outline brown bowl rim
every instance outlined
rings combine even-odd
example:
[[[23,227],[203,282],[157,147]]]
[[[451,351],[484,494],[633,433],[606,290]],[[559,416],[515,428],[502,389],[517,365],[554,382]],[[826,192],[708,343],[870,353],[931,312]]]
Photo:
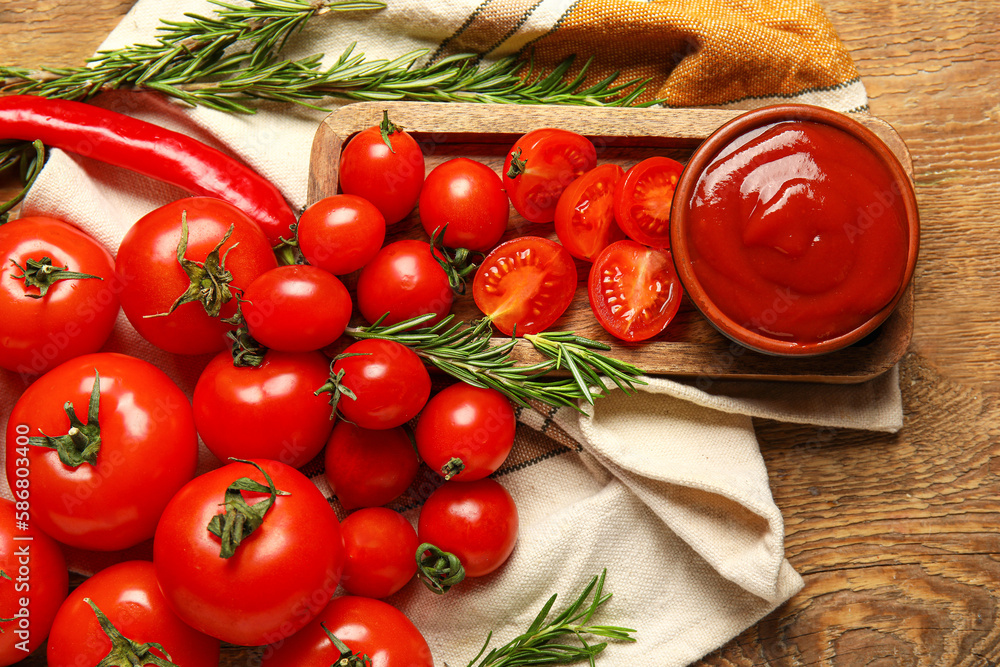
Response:
[[[704,317],[720,332],[737,343],[766,354],[799,357],[828,353],[844,348],[865,338],[887,319],[895,308],[912,278],[919,249],[919,216],[913,185],[909,176],[893,152],[875,133],[847,115],[824,107],[802,104],[779,104],[751,110],[722,125],[694,150],[679,179],[672,204],[670,229],[671,249],[676,269],[687,295]],[[858,139],[878,156],[887,167],[899,186],[908,226],[908,250],[905,271],[895,294],[888,304],[858,327],[836,337],[817,342],[801,343],[771,338],[745,328],[724,314],[706,295],[692,269],[686,241],[687,203],[702,171],[720,151],[737,137],[760,126],[788,120],[796,120],[823,123],[845,131]]]

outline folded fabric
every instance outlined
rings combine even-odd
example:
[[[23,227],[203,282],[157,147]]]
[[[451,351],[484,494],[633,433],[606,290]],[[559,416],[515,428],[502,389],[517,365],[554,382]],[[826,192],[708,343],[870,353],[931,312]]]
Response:
[[[802,581],[784,557],[782,516],[771,497],[768,476],[753,433],[752,416],[814,425],[894,431],[902,422],[897,374],[893,372],[857,387],[713,381],[710,387],[652,377],[636,396],[614,391],[581,414],[569,409],[522,409],[515,450],[497,476],[516,499],[521,517],[521,538],[509,562],[494,575],[467,581],[440,599],[414,581],[392,598],[426,635],[438,663],[462,664],[477,653],[488,629],[501,644],[520,633],[553,592],[569,597],[606,566],[607,588],[615,594],[595,622],[637,628],[637,643],[610,645],[605,662],[685,665],[728,641],[801,589]],[[428,59],[471,50],[492,58],[530,50],[539,66],[551,65],[567,55],[595,56],[591,77],[598,78],[620,69],[624,78],[650,78],[649,95],[678,106],[758,106],[780,100],[811,102],[843,111],[867,109],[866,94],[850,59],[818,4],[804,0],[729,1],[463,0],[447,3],[398,0],[377,14],[319,15],[288,46],[293,57],[325,52],[332,60],[353,40],[370,57],[394,57],[417,48],[429,49]],[[112,91],[93,102],[182,131],[236,155],[276,184],[296,208],[305,204],[309,147],[322,113],[264,102],[255,116],[229,115],[203,108],[189,109],[154,94]],[[47,214],[73,222],[114,250],[133,221],[185,192],[82,157],[55,151],[23,206],[23,215]],[[185,12],[209,15],[213,6],[205,0],[140,0],[102,46],[108,48],[152,40],[160,19],[180,19]],[[161,367],[190,395],[205,359],[174,357],[141,340],[122,315],[107,349],[137,355]],[[0,421],[31,378],[0,370]],[[431,473],[396,505],[414,520],[421,501],[437,482]],[[320,470],[310,469],[319,486],[329,494]],[[217,465],[206,452],[202,467]]]

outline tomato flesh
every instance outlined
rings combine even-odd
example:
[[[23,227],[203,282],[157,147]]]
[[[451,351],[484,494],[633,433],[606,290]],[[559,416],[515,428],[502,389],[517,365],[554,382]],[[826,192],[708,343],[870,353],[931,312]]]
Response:
[[[600,252],[610,244],[626,237],[615,222],[614,207],[614,187],[624,173],[622,168],[614,164],[604,164],[588,172],[573,182],[561,195],[556,211],[555,229],[560,241],[573,256],[588,261],[593,261]]]
[[[615,216],[621,230],[634,241],[656,248],[670,248],[669,226],[671,206],[675,189],[683,167],[679,162],[662,156],[657,156],[642,161],[630,169],[618,183],[615,190]]]
[[[608,246],[598,257],[592,266],[588,282],[588,294],[593,312],[603,327],[617,338],[628,341],[645,340],[662,332],[678,312],[681,299],[682,288],[669,252],[646,247],[628,239]]]
[[[528,221],[538,223],[552,222],[555,217],[557,204],[563,191],[578,177],[596,166],[596,149],[591,141],[581,135],[561,129],[541,128],[530,132],[520,138],[508,152],[503,169],[503,185],[516,211]],[[524,163],[523,169],[514,176],[510,176],[515,157]]]
[[[565,312],[573,298],[577,281],[576,267],[569,252],[559,244],[544,238],[527,236],[511,240],[498,246],[485,259],[476,274],[473,285],[473,294],[476,305],[488,316],[499,330],[511,336],[516,328],[517,334],[531,334],[543,331],[550,326]]]

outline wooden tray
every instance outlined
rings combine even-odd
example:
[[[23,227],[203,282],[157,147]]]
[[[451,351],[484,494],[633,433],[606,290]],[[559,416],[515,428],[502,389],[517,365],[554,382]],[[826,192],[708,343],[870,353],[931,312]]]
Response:
[[[390,102],[349,104],[325,117],[315,136],[311,155],[308,195],[309,204],[338,192],[338,165],[342,146],[357,132],[380,122],[383,109],[419,141],[424,151],[427,171],[453,157],[464,156],[486,163],[499,173],[513,141],[531,129],[558,126],[590,137],[597,147],[598,163],[615,162],[626,168],[651,155],[665,155],[685,163],[695,147],[720,125],[739,115],[740,111],[692,109],[649,109]],[[799,359],[767,356],[739,346],[718,333],[684,297],[679,314],[663,334],[642,343],[624,343],[607,334],[592,315],[585,288],[590,263],[577,262],[581,284],[569,309],[554,325],[553,330],[569,330],[611,344],[613,356],[630,361],[650,374],[723,379],[754,379],[848,383],[866,381],[890,369],[905,354],[912,332],[913,306],[912,289],[907,290],[894,313],[876,332],[854,346],[822,356]],[[851,115],[874,132],[894,151],[912,180],[912,162],[903,141],[888,123],[868,114]],[[553,225],[526,222],[513,209],[504,240],[523,235],[555,237]],[[408,218],[390,228],[386,243],[405,238],[426,238],[415,210]],[[466,321],[482,316],[469,295],[456,299],[452,312]],[[525,360],[539,359],[529,345],[518,345],[516,355]],[[345,282],[352,289],[354,280],[350,275]]]

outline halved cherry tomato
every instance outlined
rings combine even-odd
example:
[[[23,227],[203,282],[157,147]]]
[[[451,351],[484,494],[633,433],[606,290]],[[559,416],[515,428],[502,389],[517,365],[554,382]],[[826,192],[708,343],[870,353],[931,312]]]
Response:
[[[429,236],[433,236],[438,229],[448,226],[443,236],[443,245],[452,248],[462,248],[485,252],[495,245],[505,233],[509,216],[509,205],[501,180],[493,170],[485,164],[466,158],[455,158],[437,166],[427,175],[419,202],[419,210],[422,226]]]
[[[572,257],[563,246],[545,238],[527,236],[510,240],[496,247],[483,262],[477,271],[473,285],[473,297],[478,308],[490,318],[498,329],[510,336],[516,327],[517,334],[539,333],[554,323],[571,303],[577,282],[577,271]]]
[[[528,221],[537,223],[552,222],[555,217],[556,207],[561,194],[575,179],[596,166],[596,149],[591,141],[581,135],[561,129],[543,128],[529,132],[518,140],[508,153],[503,169],[503,185],[516,211]]]
[[[624,177],[618,181],[615,191],[615,216],[621,230],[634,241],[657,248],[670,248],[669,230],[670,212],[674,191],[683,168],[682,164],[669,158],[657,156],[642,161],[627,171]]]
[[[596,259],[589,274],[588,293],[592,309],[599,322],[610,333],[620,339],[630,341],[645,340],[663,331],[677,313],[682,298],[682,287],[674,267],[669,251],[653,249],[629,240],[623,240],[608,246]]]
[[[614,187],[624,173],[622,168],[614,164],[603,164],[576,179],[563,193],[556,208],[555,230],[561,243],[575,257],[592,262],[602,250],[615,241],[624,239],[625,235],[616,224],[614,212]]]

